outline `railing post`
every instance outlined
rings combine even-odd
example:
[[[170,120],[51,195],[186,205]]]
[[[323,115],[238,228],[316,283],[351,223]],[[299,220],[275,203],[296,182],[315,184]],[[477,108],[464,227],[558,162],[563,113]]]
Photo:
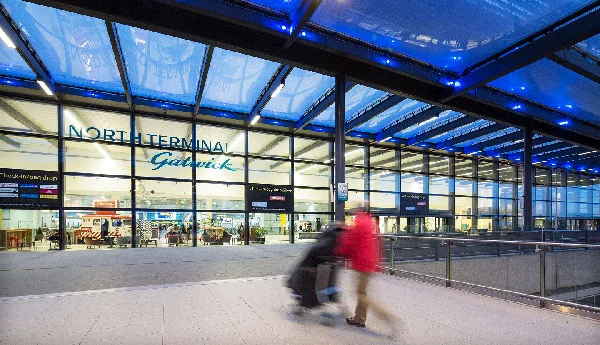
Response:
[[[546,297],[546,251],[549,249],[545,246],[542,246],[540,249],[540,297]],[[541,300],[539,304],[540,308],[544,308],[545,306],[545,301]]]
[[[451,263],[450,259],[451,255],[451,241],[450,240],[446,241],[446,279],[445,284],[446,288],[451,286],[450,282],[451,278]]]
[[[390,258],[389,263],[390,261],[390,267],[389,265],[390,270],[389,271],[390,275],[394,275],[394,254],[394,246],[395,238],[390,238]]]
[[[439,241],[435,241],[434,247],[434,251],[435,261],[439,261]]]

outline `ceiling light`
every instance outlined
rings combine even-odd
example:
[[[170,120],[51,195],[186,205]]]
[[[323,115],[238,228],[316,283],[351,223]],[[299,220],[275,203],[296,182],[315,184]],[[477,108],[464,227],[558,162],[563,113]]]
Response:
[[[261,116],[260,115],[256,115],[252,120],[250,123],[251,125],[255,125],[257,123]]]
[[[4,29],[0,28],[0,37],[5,44],[11,49],[16,49],[16,46],[8,36],[3,30]]]
[[[382,140],[379,141],[381,142],[385,142],[393,138],[391,137],[393,136],[390,136]]]
[[[271,98],[273,98],[277,97],[277,96],[281,91],[285,85],[283,82],[275,89],[276,90],[272,93]]]
[[[37,82],[43,90],[47,95],[53,95],[53,93],[44,81],[40,80],[37,80]]]

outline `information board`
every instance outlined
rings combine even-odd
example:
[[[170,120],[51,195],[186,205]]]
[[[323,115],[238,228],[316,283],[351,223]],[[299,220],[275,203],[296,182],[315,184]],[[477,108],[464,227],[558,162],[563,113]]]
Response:
[[[58,172],[51,172],[35,170],[0,169],[0,207],[39,207],[58,208],[59,204],[59,184],[58,186],[59,176]]]
[[[423,216],[428,215],[429,211],[428,202],[428,195],[420,193],[401,193],[401,214],[406,215],[419,215]]]
[[[279,213],[292,213],[294,205],[293,198],[293,188],[289,186],[269,185],[257,184],[250,184],[246,186],[246,201],[248,212]]]

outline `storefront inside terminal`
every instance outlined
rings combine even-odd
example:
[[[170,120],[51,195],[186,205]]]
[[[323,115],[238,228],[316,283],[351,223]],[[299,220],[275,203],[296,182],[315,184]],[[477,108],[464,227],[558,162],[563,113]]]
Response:
[[[64,217],[66,241],[69,249],[184,246],[203,245],[277,244],[313,241],[333,217],[333,142],[328,138],[295,135],[141,115],[136,115],[135,128],[130,128],[130,114],[63,106],[60,112],[58,105],[4,98],[2,101],[44,130],[45,135],[35,135],[2,112],[2,124],[14,132],[0,140],[0,174],[2,213],[1,248],[56,249],[60,220]],[[348,184],[348,203],[369,200],[374,222],[381,233],[459,233],[475,235],[485,232],[522,231],[521,185],[522,169],[519,164],[443,154],[410,148],[398,148],[349,140],[346,145],[346,180]],[[534,171],[534,230],[598,230],[600,213],[600,179],[593,175],[536,167]],[[59,179],[59,140],[64,150],[64,171]],[[59,191],[64,191],[64,207],[59,209]],[[57,126],[60,121],[64,127],[60,132]]]

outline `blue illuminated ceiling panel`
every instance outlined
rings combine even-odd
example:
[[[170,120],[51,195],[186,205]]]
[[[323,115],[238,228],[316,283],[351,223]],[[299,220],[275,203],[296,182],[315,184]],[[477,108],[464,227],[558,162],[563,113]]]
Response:
[[[555,109],[594,123],[600,123],[600,85],[547,59],[543,59],[509,74],[490,83],[489,85],[511,93],[524,98],[529,99]]]
[[[218,48],[215,47],[201,102],[202,106],[207,107],[242,112],[249,113],[252,109],[262,92],[273,76],[280,64],[251,56]]]
[[[262,115],[277,118],[296,121],[308,110],[310,106],[314,103],[330,89],[334,86],[335,79],[331,77],[314,72],[303,70],[295,67],[285,80],[285,85],[277,97],[271,98],[261,112]]]
[[[370,104],[375,102],[387,95],[389,93],[361,85],[356,85],[347,92],[345,96],[345,121],[347,122],[363,110]],[[313,124],[333,127],[335,124],[335,119],[334,115],[335,109],[335,103],[330,106],[311,122]]]
[[[36,79],[36,75],[29,66],[15,49],[8,48],[6,44],[0,42],[0,74],[7,76],[24,78],[31,79]]]
[[[387,110],[358,127],[354,130],[371,133],[377,133],[393,122],[407,116],[412,112],[427,105],[426,103],[420,102],[410,99],[406,99],[393,107]]]
[[[571,14],[593,2],[592,0],[538,0],[502,1],[476,0],[465,1],[379,0],[324,0],[311,19],[312,23],[382,48],[391,50],[425,62],[435,66],[457,72],[461,72],[466,68],[506,48],[522,39]]]
[[[435,143],[436,144],[459,135],[465,134],[469,132],[480,128],[492,124],[492,122],[485,120],[477,120],[469,124],[455,129],[438,136],[428,139],[427,142]]]
[[[130,83],[131,93],[135,96],[171,101],[182,103],[195,104],[196,95],[201,68],[205,52],[205,45],[133,27],[117,24],[117,28],[123,55]]]
[[[453,111],[448,110],[443,112],[439,114],[439,117],[435,117],[413,126],[407,128],[399,132],[394,135],[395,137],[407,139],[417,135],[422,132],[426,131],[429,129],[437,127],[442,123],[444,123],[448,121],[452,121],[458,118],[463,116],[461,113]]]
[[[247,2],[260,5],[260,6],[264,7],[285,13],[289,15],[292,12],[299,6],[302,0],[246,0]]]
[[[18,26],[27,36],[33,47],[48,69],[53,79],[58,83],[72,86],[123,93],[124,92],[110,41],[104,21],[100,19],[15,0],[3,3]]]
[[[600,58],[600,35],[595,36],[583,41],[576,44],[576,47],[580,48],[592,56],[597,57],[595,58]]]

